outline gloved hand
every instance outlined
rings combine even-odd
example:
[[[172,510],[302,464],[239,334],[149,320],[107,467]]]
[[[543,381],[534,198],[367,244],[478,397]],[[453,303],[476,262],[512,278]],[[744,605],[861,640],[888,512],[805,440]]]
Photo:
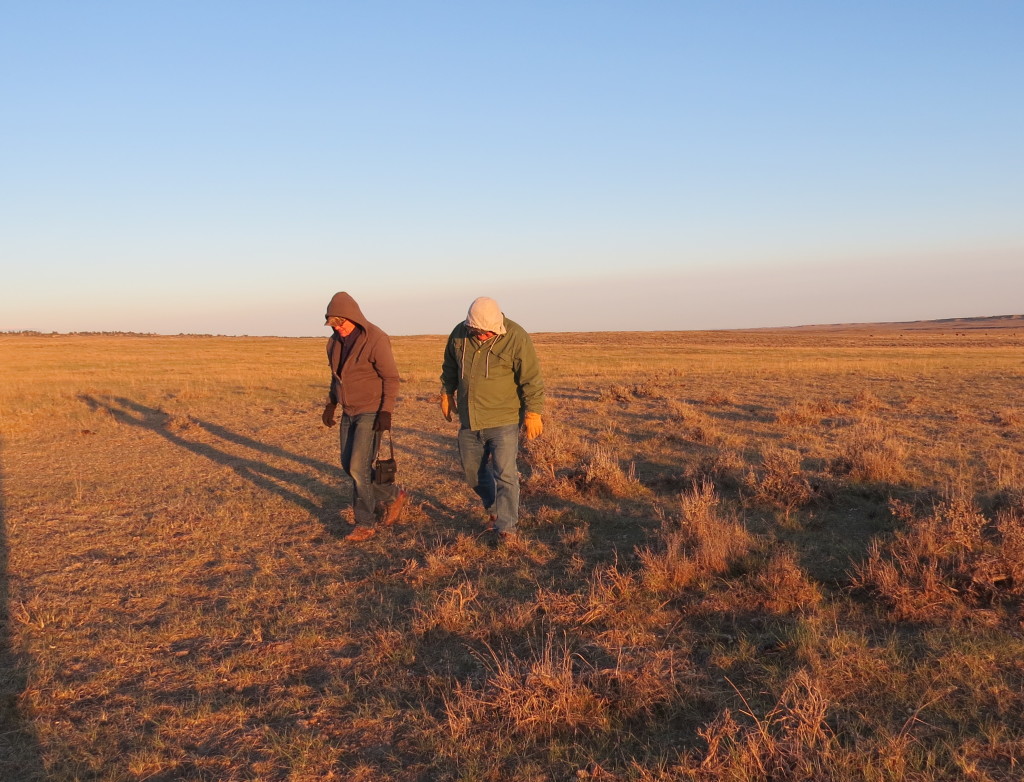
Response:
[[[455,396],[442,389],[440,402],[442,415],[444,416],[447,421],[452,421],[452,413],[457,413],[458,409]]]
[[[377,413],[372,429],[380,432],[391,430],[392,413],[382,410]]]
[[[330,427],[336,425],[335,412],[337,404],[329,401],[325,406],[322,415],[322,420],[325,426]]]
[[[540,414],[532,412],[527,412],[524,417],[524,427],[527,440],[532,440],[540,436],[543,431],[543,422]]]

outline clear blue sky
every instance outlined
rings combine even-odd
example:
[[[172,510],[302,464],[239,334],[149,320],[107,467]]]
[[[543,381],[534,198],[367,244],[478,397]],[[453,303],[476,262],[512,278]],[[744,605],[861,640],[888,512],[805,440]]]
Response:
[[[1012,0],[657,2],[268,2],[262,1],[68,2],[3,0],[0,10],[0,330],[104,330],[295,335],[326,334],[321,316],[332,293],[349,290],[369,318],[394,334],[446,333],[477,295],[489,295],[530,331],[703,329],[1024,313],[1024,3]]]

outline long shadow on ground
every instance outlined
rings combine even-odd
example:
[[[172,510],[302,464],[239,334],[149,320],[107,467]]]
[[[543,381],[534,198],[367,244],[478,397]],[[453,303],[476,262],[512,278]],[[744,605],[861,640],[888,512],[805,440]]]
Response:
[[[280,497],[311,514],[332,531],[336,524],[337,510],[331,510],[331,503],[337,501],[337,486],[340,480],[339,468],[238,434],[218,424],[191,418],[187,422],[224,441],[311,468],[330,476],[330,482],[326,483],[304,472],[276,467],[254,458],[243,457],[213,445],[185,437],[171,428],[173,417],[164,411],[143,405],[122,397],[97,398],[89,395],[80,395],[79,399],[92,409],[106,411],[119,423],[149,430],[175,445],[231,469],[238,475],[256,486]]]
[[[8,568],[9,554],[3,468],[0,460],[0,779],[26,781],[43,779],[45,774],[40,747],[32,726],[19,707],[19,698],[26,688],[28,663],[26,656],[13,647],[11,628],[9,575]],[[3,444],[0,440],[0,452]]]

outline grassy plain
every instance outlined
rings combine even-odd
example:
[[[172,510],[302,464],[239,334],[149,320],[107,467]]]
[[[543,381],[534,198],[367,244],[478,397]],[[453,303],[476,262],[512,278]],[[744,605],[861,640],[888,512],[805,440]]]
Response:
[[[496,550],[483,543],[470,490],[459,482],[453,430],[436,409],[442,337],[394,338],[403,383],[394,426],[401,479],[414,498],[404,523],[358,546],[343,541],[348,487],[337,465],[337,432],[319,424],[327,376],[321,339],[0,335],[0,598],[0,778],[15,780],[923,780],[1018,780],[1024,772],[1024,329],[957,330],[868,329],[695,333],[549,334],[534,337],[549,385],[545,435],[523,450],[523,540]]]

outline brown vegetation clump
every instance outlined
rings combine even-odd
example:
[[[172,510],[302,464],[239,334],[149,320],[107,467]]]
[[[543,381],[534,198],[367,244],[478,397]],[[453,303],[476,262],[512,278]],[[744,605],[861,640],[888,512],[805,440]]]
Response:
[[[584,439],[564,426],[557,419],[545,428],[544,436],[524,445],[524,461],[528,467],[528,473],[524,481],[524,490],[531,494],[547,493],[563,499],[572,499],[581,493],[610,498],[627,498],[641,496],[647,492],[637,477],[635,465],[630,462],[625,468],[617,454],[620,446],[616,435],[606,432],[605,443]]]
[[[855,584],[873,591],[886,600],[898,618],[935,622],[968,615],[974,610],[997,607],[1008,597],[1024,596],[1024,516],[1015,510],[1001,512],[994,525],[964,496],[956,496],[937,505],[929,514],[917,515],[905,503],[893,501],[893,515],[905,525],[888,543],[873,541],[867,561],[856,569]]]
[[[742,523],[732,515],[720,511],[721,501],[714,486],[708,481],[679,496],[680,519],[680,529],[690,537],[695,547],[694,560],[701,569],[711,574],[723,572],[737,559],[743,556],[753,548],[755,540]]]
[[[833,469],[837,474],[846,476],[853,481],[863,483],[888,484],[901,484],[908,480],[909,473],[907,463],[909,449],[905,443],[879,420],[871,417],[865,417],[862,421],[847,430],[841,442],[838,456],[833,459]]]
[[[622,571],[616,564],[596,568],[588,583],[588,591],[580,621],[585,624],[599,623],[614,627],[637,627],[646,631],[649,621],[657,609],[657,605],[650,595],[639,587],[638,578],[635,574]]]
[[[546,635],[539,648],[521,656],[511,652],[490,650],[481,657],[488,674],[484,682],[459,686],[445,704],[447,726],[453,740],[471,742],[487,735],[515,741],[542,742],[592,736],[612,736],[627,721],[654,717],[658,709],[677,700],[693,676],[684,658],[672,649],[646,651],[636,647],[617,648],[599,665],[581,651],[573,651],[565,637]]]
[[[993,412],[992,419],[997,426],[1008,428],[1021,428],[1024,424],[1024,417],[1018,408],[1010,407],[1004,407]]]
[[[776,419],[778,423],[788,428],[809,427],[818,425],[823,416],[820,404],[811,399],[800,399],[788,402],[779,409],[776,414]]]
[[[441,629],[445,631],[458,633],[471,632],[475,625],[479,614],[478,603],[479,591],[471,582],[464,583],[441,590],[436,596],[429,607],[418,609],[412,623],[412,629],[416,632],[422,634],[434,629]]]
[[[695,483],[690,491],[679,495],[679,517],[674,520],[666,519],[662,524],[660,545],[638,549],[638,557],[643,566],[643,579],[647,588],[658,594],[673,596],[697,579],[704,579],[727,572],[736,561],[746,556],[755,546],[755,539],[744,526],[732,516],[720,512],[720,500],[712,483],[706,480],[699,485]]]
[[[662,392],[656,383],[646,382],[644,383],[618,384],[610,385],[602,390],[599,398],[603,401],[615,402],[622,404],[628,403],[635,399],[661,398]]]
[[[776,614],[783,614],[812,612],[820,606],[824,598],[822,590],[799,565],[796,554],[791,548],[785,548],[773,553],[764,568],[753,577],[754,590],[750,600],[766,611]]]
[[[714,720],[699,731],[707,746],[703,757],[689,769],[694,780],[785,780],[789,782],[817,782],[828,779],[835,779],[836,761],[841,752],[839,742],[826,720],[829,704],[811,675],[801,669],[792,677],[774,708],[762,716],[755,713],[745,701],[737,719],[732,709],[726,709]]]
[[[575,497],[581,487],[581,479],[579,468],[583,453],[589,449],[578,434],[562,424],[556,417],[546,423],[543,437],[524,443],[521,461],[525,467],[522,486],[525,493],[534,495],[544,493],[564,499]]]
[[[693,442],[703,444],[711,444],[721,439],[721,430],[713,418],[703,411],[691,404],[673,400],[669,405],[670,414],[681,424],[680,435]]]
[[[566,641],[548,636],[538,650],[526,656],[491,651],[484,661],[488,671],[487,681],[481,686],[461,686],[446,704],[448,724],[455,741],[483,732],[537,741],[559,737],[571,737],[580,733],[607,733],[611,727],[608,700],[594,689],[595,668],[583,658],[570,650]]]
[[[787,521],[794,511],[809,504],[815,495],[808,479],[801,470],[799,453],[774,447],[768,447],[763,454],[761,470],[749,469],[743,481],[753,504],[779,511]]]
[[[860,389],[853,397],[851,401],[851,407],[863,414],[869,412],[878,410],[885,407],[885,403],[877,397],[875,393],[867,389]]]
[[[747,463],[742,454],[732,448],[718,448],[711,452],[702,454],[694,458],[685,465],[682,474],[683,480],[689,483],[701,483],[708,481],[724,490],[732,490],[738,488],[742,484],[747,468]]]
[[[609,704],[617,726],[627,720],[656,719],[660,709],[673,705],[690,690],[690,685],[695,678],[692,664],[685,653],[673,648],[653,649],[632,645],[616,649],[615,664],[606,666],[597,671],[594,684],[596,690],[601,693]]]
[[[581,491],[589,492],[593,491],[608,497],[634,497],[645,493],[645,488],[636,476],[635,465],[631,464],[625,470],[610,449],[600,446],[593,446],[584,456],[581,464],[575,475],[576,482]]]

